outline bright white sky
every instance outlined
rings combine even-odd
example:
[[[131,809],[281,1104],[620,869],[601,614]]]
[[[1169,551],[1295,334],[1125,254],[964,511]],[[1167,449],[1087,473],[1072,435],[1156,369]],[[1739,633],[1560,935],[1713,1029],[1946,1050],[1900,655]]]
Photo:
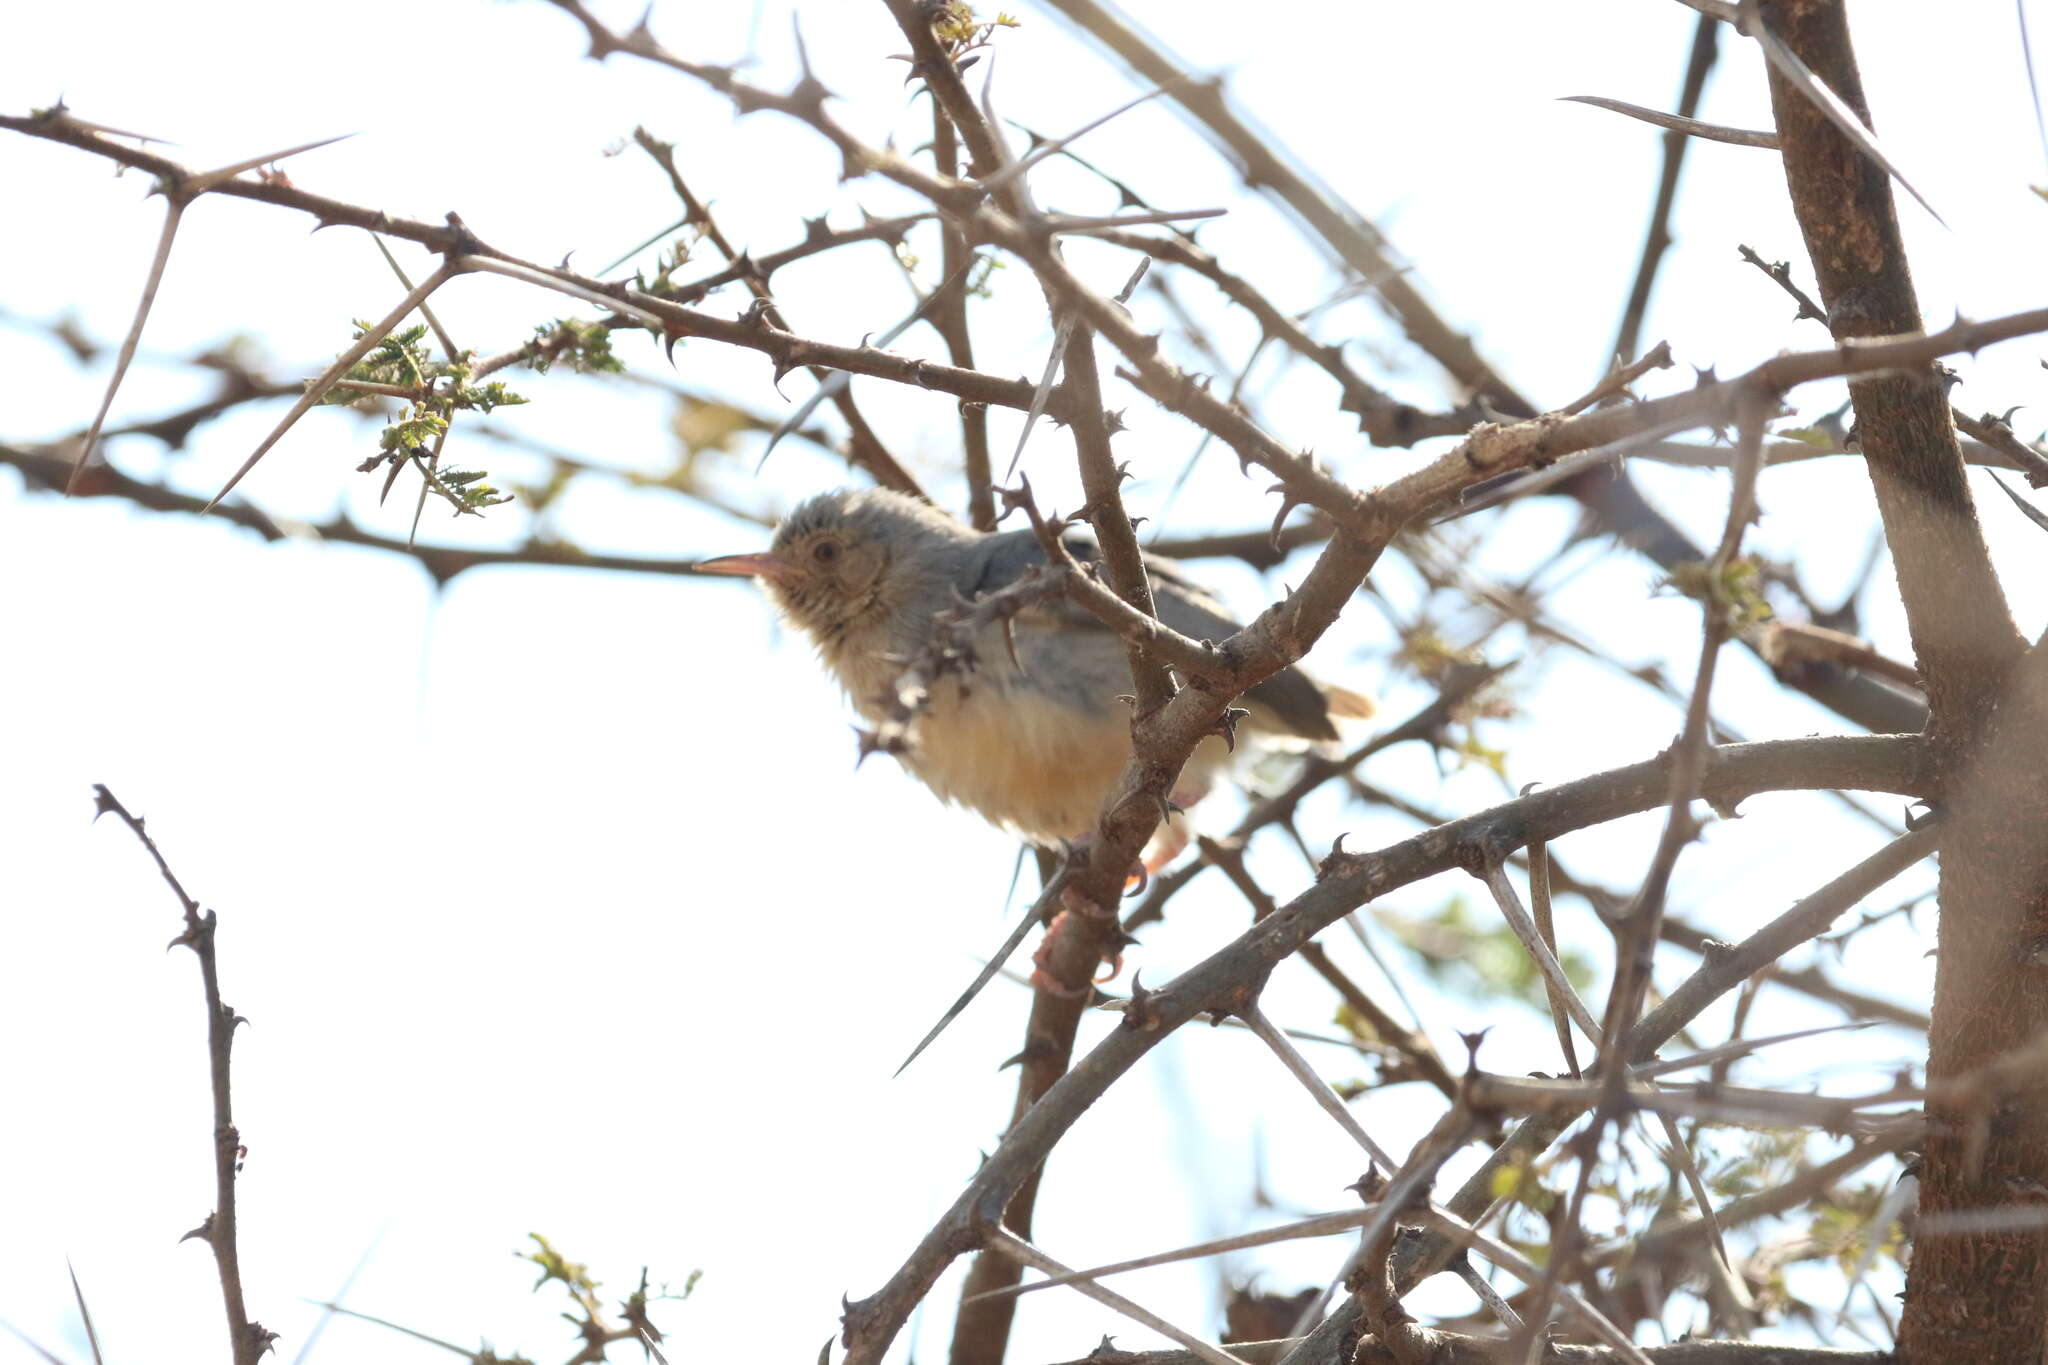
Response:
[[[645,1262],[659,1281],[705,1270],[696,1298],[658,1315],[685,1358],[811,1359],[836,1326],[839,1296],[875,1290],[971,1172],[1008,1113],[1025,993],[998,986],[902,1079],[888,1073],[1003,935],[1012,845],[876,762],[856,773],[843,704],[744,586],[521,569],[467,574],[442,594],[410,563],[98,503],[61,504],[0,477],[6,779],[0,782],[1,1030],[0,1222],[0,1317],[73,1360],[85,1358],[63,1266],[75,1263],[111,1361],[220,1359],[220,1309],[206,1253],[174,1241],[211,1206],[199,990],[168,896],[123,830],[88,824],[95,780],[145,814],[190,888],[221,913],[226,999],[251,1020],[236,1055],[245,1263],[252,1309],[296,1354],[327,1297],[375,1242],[350,1305],[452,1340],[559,1359],[573,1347],[511,1252],[540,1230],[623,1294]],[[904,207],[883,184],[835,185],[836,160],[793,124],[745,119],[691,82],[629,63],[588,64],[577,27],[542,3],[312,6],[217,2],[22,7],[0,56],[8,112],[65,99],[81,117],[170,139],[200,168],[350,130],[357,138],[290,163],[300,186],[428,219],[454,209],[494,244],[595,269],[676,216],[661,176],[635,151],[606,156],[640,122],[667,139],[732,238],[765,251],[798,238],[801,214]],[[1640,240],[1660,143],[1649,129],[1556,98],[1583,92],[1666,106],[1676,92],[1693,16],[1675,4],[1246,7],[1151,0],[1130,6],[1402,245],[1422,285],[1527,392],[1560,403],[1597,379]],[[1243,1034],[1200,1030],[1161,1048],[1054,1157],[1038,1241],[1077,1265],[1278,1218],[1251,1205],[1254,1170],[1285,1209],[1341,1207],[1359,1156]],[[1905,212],[1928,316],[2001,314],[2048,300],[2035,182],[2045,178],[2010,7],[1862,4],[1855,13],[1881,134],[1952,226]],[[124,329],[161,217],[143,182],[64,148],[0,139],[10,203],[0,255],[0,435],[29,440],[82,427],[106,378],[15,323],[71,317],[105,340]],[[193,211],[116,418],[169,411],[207,386],[164,358],[247,334],[282,375],[310,374],[400,294],[366,239],[258,205],[206,200]],[[1704,145],[1689,164],[1673,250],[1644,336],[1725,373],[1822,336],[1734,253],[1797,258],[1798,241],[1768,154]],[[1292,308],[1326,297],[1335,277],[1159,103],[1094,134],[1079,150],[1163,202],[1231,207],[1202,240]],[[1759,800],[1681,865],[1678,908],[1736,934],[1875,846],[1875,834],[1830,805]],[[1641,688],[1560,659],[1522,679],[1532,721],[1493,728],[1515,783],[1562,780],[1656,752],[1678,721]],[[1044,132],[1066,131],[1124,100],[1128,86],[1042,6],[1020,0],[996,61],[1003,112]],[[798,4],[818,69],[864,137],[916,146],[929,129],[888,55],[904,46],[878,3]],[[1823,598],[1849,579],[1872,520],[1861,472],[1839,460],[1771,474],[1756,546],[1798,560]],[[356,464],[372,429],[330,410],[302,423],[245,486],[273,512],[402,528],[409,496],[380,511]],[[664,403],[648,391],[511,375],[534,402],[504,424],[623,466],[661,468],[670,448]],[[761,533],[676,498],[592,484],[558,509],[553,529],[593,548],[674,556],[749,548]],[[1636,660],[1691,669],[1698,613],[1625,557],[1559,591],[1560,607]],[[845,341],[884,328],[909,302],[901,275],[873,248],[775,281],[797,330]],[[656,4],[654,29],[685,56],[731,61],[755,43],[766,82],[790,75],[789,3]],[[1293,373],[1258,396],[1277,430],[1369,484],[1427,455],[1364,448],[1319,381]],[[1131,960],[1159,982],[1239,932],[1245,909],[1219,880],[1188,894]],[[219,422],[171,461],[149,442],[116,443],[124,468],[209,492],[275,420],[275,408]],[[481,278],[436,301],[461,344],[498,350],[569,304]],[[1042,1294],[1021,1316],[1015,1360],[1082,1355],[1105,1330],[1134,1347],[1150,1336],[1068,1295]],[[1027,278],[1011,269],[980,333],[984,369],[1036,375],[1049,339]],[[1428,993],[1433,1035],[1500,1021],[1486,1061],[1502,1071],[1549,1065],[1547,1028],[1529,1013]],[[1757,738],[1839,728],[1729,653],[1721,709]],[[949,402],[858,387],[893,445],[928,470],[957,462]],[[1838,1082],[1916,1051],[1906,1035],[1878,1030],[1756,1064],[1752,1078]],[[2026,632],[2048,617],[2038,534],[1980,480],[1978,497]],[[1366,305],[1321,324],[1406,398],[1441,401],[1441,384]],[[1315,659],[1405,715],[1425,694],[1381,672],[1387,628],[1365,609]],[[1259,523],[1272,507],[1217,451],[1170,519],[1177,529]],[[1140,400],[1132,406],[1135,510],[1154,515],[1194,436]],[[1900,924],[1853,948],[1842,975],[1924,1002],[1926,941]],[[1395,752],[1369,775],[1453,811],[1500,800],[1498,781]],[[1473,553],[1493,573],[1525,572],[1570,530],[1567,510],[1540,503],[1499,524]],[[1960,360],[1969,410],[2041,402],[2038,345]],[[780,412],[764,362],[692,342],[675,357],[682,381]],[[1705,116],[1749,127],[1769,123],[1758,58],[1728,36]],[[719,472],[727,488],[769,510],[843,476],[792,444],[756,498],[747,453]],[[1565,841],[1574,868],[1627,887],[1650,855],[1641,819]],[[1125,1292],[1204,1331],[1217,1313],[1210,1267],[1131,1276]],[[1699,537],[1719,529],[1725,482],[1649,469],[1644,484]],[[1326,1277],[1339,1253],[1330,1242],[1231,1263],[1284,1291]],[[335,1322],[316,1359],[439,1355],[366,1324]],[[1358,1106],[1380,1140],[1402,1149],[1437,1112],[1400,1089]],[[1319,806],[1310,838],[1370,846],[1410,832],[1401,819]],[[1042,431],[1026,463],[1053,503],[1074,503],[1065,441]],[[1272,1012],[1319,1026],[1332,1004],[1305,973],[1276,979]],[[526,522],[509,507],[478,528],[429,513],[424,535],[516,540]],[[1099,184],[1053,169],[1040,197],[1084,212],[1107,205]],[[952,1294],[943,1286],[917,1328],[921,1359],[943,1351]],[[1903,648],[1884,575],[1867,606],[1879,642]],[[1214,580],[1249,610],[1275,584],[1217,565]],[[1259,863],[1275,891],[1300,884],[1299,860],[1276,846]],[[1468,886],[1440,880],[1387,901],[1424,912]],[[1109,288],[1129,269],[1112,251],[1075,250]],[[519,461],[480,441],[463,455],[516,476]],[[1251,338],[1242,318],[1224,319],[1234,364]],[[630,362],[666,374],[651,345],[631,340]],[[1793,1001],[1772,1026],[1821,1020]]]

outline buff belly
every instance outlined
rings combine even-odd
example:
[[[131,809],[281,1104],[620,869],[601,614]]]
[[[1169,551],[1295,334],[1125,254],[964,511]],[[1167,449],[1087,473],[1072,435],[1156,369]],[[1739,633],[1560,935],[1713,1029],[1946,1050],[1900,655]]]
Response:
[[[1123,701],[1098,709],[1081,709],[1015,678],[984,674],[943,681],[912,731],[912,749],[901,757],[905,767],[945,801],[971,808],[989,820],[1040,846],[1076,840],[1094,829],[1105,800],[1122,775],[1131,753],[1128,709]],[[1203,743],[1177,785],[1185,801],[1206,787],[1221,758],[1221,744]]]

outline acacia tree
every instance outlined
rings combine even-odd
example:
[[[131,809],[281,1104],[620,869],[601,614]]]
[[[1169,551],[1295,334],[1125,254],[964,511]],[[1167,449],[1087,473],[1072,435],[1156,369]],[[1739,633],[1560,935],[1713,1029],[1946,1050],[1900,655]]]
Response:
[[[1117,211],[1091,215],[1039,207],[1032,177],[1075,139],[1017,139],[964,79],[1009,21],[930,0],[885,0],[930,111],[930,143],[903,152],[843,122],[817,76],[776,90],[556,0],[583,27],[593,59],[651,64],[726,94],[740,112],[795,120],[835,150],[847,176],[890,181],[916,208],[837,229],[820,216],[786,249],[740,251],[689,184],[678,149],[643,130],[635,141],[674,188],[683,215],[653,263],[625,276],[519,260],[450,218],[423,223],[298,187],[271,157],[202,172],[61,107],[0,117],[0,127],[153,175],[167,205],[161,247],[99,412],[62,444],[0,446],[31,487],[216,517],[282,535],[243,481],[315,404],[355,404],[384,423],[364,472],[477,515],[505,500],[482,475],[442,459],[451,433],[517,398],[501,376],[519,366],[615,372],[626,337],[738,347],[818,385],[785,421],[711,401],[733,427],[829,445],[875,483],[938,502],[982,530],[1019,516],[1041,534],[1051,569],[938,618],[864,749],[901,749],[935,681],[971,669],[983,628],[1059,594],[1124,638],[1132,664],[1132,761],[1102,810],[1091,856],[1052,863],[1025,927],[1079,901],[1098,908],[1090,929],[1056,938],[1026,1024],[1015,1109],[1001,1143],[890,1281],[844,1308],[843,1359],[879,1362],[955,1260],[972,1255],[951,1342],[960,1364],[1003,1359],[1019,1291],[1055,1286],[1094,1298],[1180,1342],[1178,1352],[1095,1351],[1096,1361],[1835,1360],[2039,1359],[2048,1348],[2047,1009],[2035,987],[2048,908],[2048,657],[2014,626],[1973,506],[1966,465],[1992,465],[2048,486],[2048,458],[2002,422],[1951,406],[1941,358],[2048,330],[2048,308],[1924,329],[1893,206],[1899,179],[1870,124],[1841,0],[1689,1],[1701,15],[1676,116],[1621,107],[1670,129],[1648,237],[1608,375],[1567,402],[1525,396],[1440,318],[1380,232],[1241,117],[1228,98],[1095,0],[1051,0],[1051,7],[1189,117],[1255,190],[1278,203],[1458,386],[1462,401],[1432,412],[1390,396],[1365,362],[1196,240],[1201,217],[1119,167],[1089,167],[1117,192]],[[1040,1175],[1071,1125],[1163,1038],[1204,1019],[1248,1028],[1361,1148],[1360,1206],[1147,1257],[1148,1263],[1344,1231],[1329,1295],[1244,1301],[1227,1335],[1161,1320],[1102,1282],[1119,1266],[1077,1273],[1031,1241]],[[1572,500],[1591,530],[1652,561],[1701,606],[1700,648],[1688,676],[1640,675],[1683,707],[1679,739],[1646,736],[1644,761],[1463,813],[1439,812],[1361,779],[1360,765],[1399,744],[1476,751],[1466,725],[1502,700],[1507,635],[1622,667],[1615,642],[1583,637],[1530,586],[1492,584],[1458,561],[1458,526],[1535,498]],[[217,193],[421,246],[438,259],[319,376],[284,384],[231,357],[210,401],[148,422],[108,423],[188,205]],[[1308,655],[1393,562],[1480,624],[1454,643],[1414,620],[1401,643],[1435,696],[1346,753],[1311,755],[1125,908],[1123,873],[1158,830],[1182,764],[1247,689]],[[1671,352],[1639,340],[1690,138],[1742,142],[1781,157],[1812,274],[1747,253],[1834,341],[1646,398]],[[1526,986],[1556,1024],[1556,1074],[1517,1078],[1439,1051],[1316,939],[1392,890],[1459,868],[1480,880],[1527,965]],[[1228,640],[1187,639],[1155,620],[1136,525],[1158,507],[1126,493],[1117,402],[1154,403],[1272,481],[1272,524],[1153,540],[1154,553],[1293,566],[1294,585]],[[1776,791],[1899,793],[1930,812],[1736,944],[1713,940],[1672,903],[1671,876],[1712,810]],[[1914,658],[1893,662],[1858,638],[1853,614],[1822,612],[1790,571],[1743,554],[1767,468],[1823,454],[1869,469]],[[1259,343],[1321,373],[1329,399],[1374,446],[1418,451],[1406,473],[1377,483],[1347,476],[1289,441],[1287,418],[1189,357],[1214,344],[1196,312],[1162,338],[1140,310],[1198,281],[1258,324]],[[1767,980],[1861,1018],[1928,1028],[1925,1075],[1849,1096],[1730,1085],[1730,1068],[1776,1039],[1743,1037],[1749,1006]],[[1806,1317],[1812,1339],[1839,1331],[1783,1284],[1787,1261],[1842,1256],[1852,1292],[1904,1207],[1845,1178],[1912,1151],[1920,1208],[1896,1342],[1850,1352],[1749,1342],[1772,1316]],[[1937,995],[1927,1016],[1784,960],[1902,872],[1940,854]],[[1403,1084],[1433,1096],[1435,1127],[1404,1153],[1381,1144],[1260,1003],[1271,972],[1297,956],[1328,983],[1376,1088]],[[931,244],[920,303],[900,329],[851,345],[793,331],[770,287],[778,270],[830,252]],[[1096,974],[1211,868],[1252,908],[1251,925],[1166,984],[1102,992]],[[223,412],[296,398],[226,487],[207,497],[125,473],[97,448],[117,432],[179,444]],[[1285,889],[1270,889],[1245,856],[1254,839],[1293,833],[1304,802],[1326,786],[1414,817],[1420,832],[1380,849],[1332,847]],[[1761,654],[1781,683],[1870,734],[1738,743],[1713,709],[1716,666],[1729,648]],[[583,311],[493,353],[459,349],[430,311],[440,286],[476,273],[559,292]],[[692,563],[596,552],[545,539],[490,552],[335,518],[318,535],[416,558],[440,580],[502,562],[680,574]],[[1023,268],[1055,341],[1039,381],[977,369],[975,322],[994,259]],[[937,480],[899,459],[844,377],[885,382],[958,409],[960,462]],[[1005,468],[989,420],[999,410],[1052,419],[1070,439],[1085,505],[1062,518]],[[1634,458],[1729,469],[1719,542],[1697,546],[1611,465]],[[1547,850],[1555,838],[1643,811],[1663,811],[1663,831],[1637,884],[1613,889],[1570,875]],[[1720,47],[1769,65],[1775,130],[1745,133],[1693,117]],[[1561,960],[1550,904],[1583,897],[1611,931],[1610,991],[1597,1009]],[[238,1362],[267,1346],[236,1281],[232,1140],[220,1142],[220,1206],[203,1231],[219,1257]],[[1853,425],[1786,427],[1783,407],[1802,384],[1848,378]],[[1483,1307],[1469,1318],[1419,1322],[1402,1301],[1439,1272],[1464,1280]],[[1075,267],[1065,246],[1082,237],[1119,247],[1134,266],[1120,294]],[[1840,1238],[1757,1239],[1749,1225],[1805,1209],[1833,1214]],[[1739,1173],[1710,1158],[1742,1129],[1796,1130]],[[1703,1010],[1738,991],[1734,1035],[1714,1048],[1688,1042]],[[645,1296],[620,1330],[587,1315],[585,1360],[644,1327]],[[543,500],[602,462],[544,451]],[[1713,1339],[1637,1346],[1652,1326],[1698,1313]],[[1085,520],[1102,550],[1099,567],[1070,559],[1059,533]],[[1119,1010],[1121,1024],[1076,1058],[1086,1010]],[[1660,944],[1699,958],[1682,980],[1656,979]],[[227,1135],[226,1042],[215,1036],[217,1119]],[[174,878],[195,948],[213,933]],[[1475,1260],[1519,1284],[1505,1298]],[[1851,1140],[1821,1160],[1816,1134]]]

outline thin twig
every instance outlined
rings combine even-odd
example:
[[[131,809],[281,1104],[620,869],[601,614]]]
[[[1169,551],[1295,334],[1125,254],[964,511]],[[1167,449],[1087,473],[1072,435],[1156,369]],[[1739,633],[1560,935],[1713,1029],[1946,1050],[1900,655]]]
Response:
[[[1286,1036],[1254,1005],[1241,1012],[1248,1026],[1269,1047],[1324,1111],[1380,1166],[1391,1172],[1401,1166],[1363,1128],[1349,1109]]]
[[[1528,877],[1534,924],[1538,935],[1545,948],[1555,957],[1557,946],[1551,898],[1550,865],[1547,842],[1537,840],[1530,843],[1527,850]],[[1545,988],[1553,1024],[1568,1074],[1575,1078],[1581,1074],[1567,1017],[1568,1006],[1564,994],[1545,976]]]
[[[1271,1228],[1213,1239],[1168,1251],[1053,1276],[1034,1282],[990,1291],[978,1297],[1025,1294],[1086,1279],[1091,1280],[1125,1272],[1293,1240],[1331,1236],[1363,1226],[1372,1216],[1371,1208],[1326,1213]]]
[[[1508,924],[1539,970],[1552,997],[1562,1005],[1566,1014],[1598,1048],[1601,1044],[1602,1030],[1566,976],[1552,948],[1524,908],[1503,866],[1497,862],[1488,862],[1480,873]]]
[[[234,1031],[244,1021],[221,1000],[215,944],[217,917],[189,895],[140,819],[131,813],[106,786],[95,784],[96,816],[112,813],[127,826],[151,858],[180,905],[184,927],[170,945],[191,948],[200,964],[206,1009],[216,1198],[215,1209],[186,1237],[203,1239],[212,1248],[217,1265],[235,1365],[256,1365],[277,1336],[249,1318],[245,1306],[237,1240],[236,1181],[244,1151],[231,1111],[230,1060]]]
[[[1240,1358],[1143,1308],[1126,1298],[1085,1279],[1070,1279],[1072,1286],[1083,1294],[1108,1306],[1137,1322],[1179,1343],[1209,1365],[1247,1365]],[[1025,1241],[1004,1229],[996,1228],[989,1233],[989,1246],[1018,1264],[1056,1275],[1071,1276],[1073,1272]]]

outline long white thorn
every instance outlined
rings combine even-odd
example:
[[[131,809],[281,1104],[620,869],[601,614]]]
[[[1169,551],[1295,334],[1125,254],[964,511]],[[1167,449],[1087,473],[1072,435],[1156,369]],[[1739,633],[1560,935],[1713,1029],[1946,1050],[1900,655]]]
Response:
[[[475,258],[461,258],[446,262],[402,300],[400,304],[370,329],[307,387],[306,391],[281,421],[202,510],[202,514],[212,511],[221,501],[304,414],[317,404],[334,382],[346,373],[439,287],[465,268],[464,263]]]
[[[67,484],[67,495],[76,491],[80,478],[96,449],[103,426],[119,387],[133,359],[164,274],[173,242],[185,208],[185,201],[174,199],[167,202],[167,212],[156,252],[140,298],[135,316],[119,350],[116,363],[100,406],[84,440]]]

